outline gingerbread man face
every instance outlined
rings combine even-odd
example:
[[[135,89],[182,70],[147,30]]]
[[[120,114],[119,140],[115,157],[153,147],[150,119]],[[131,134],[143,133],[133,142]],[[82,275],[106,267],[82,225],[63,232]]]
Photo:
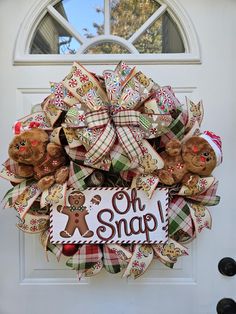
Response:
[[[43,130],[36,128],[31,129],[33,130],[26,131],[21,134],[16,136],[10,144],[9,147],[9,154],[10,158],[17,162],[29,165],[36,165],[42,158],[46,152],[46,146],[48,141],[48,137],[47,133]]]
[[[201,175],[207,176],[211,174],[217,163],[216,158],[215,152],[214,151],[207,141],[200,137],[196,136],[191,138],[185,142],[182,148],[182,153],[183,159],[186,165],[188,170],[194,173]]]
[[[68,200],[70,205],[75,207],[78,208],[84,205],[85,201],[85,197],[83,193],[78,191],[75,191],[73,192],[69,195]]]

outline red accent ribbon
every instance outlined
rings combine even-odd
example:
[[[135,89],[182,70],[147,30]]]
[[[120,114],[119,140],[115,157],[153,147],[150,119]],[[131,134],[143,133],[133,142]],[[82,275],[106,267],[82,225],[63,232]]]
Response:
[[[38,128],[40,125],[40,123],[35,121],[31,121],[33,122],[30,122],[29,126],[30,130],[32,128]]]
[[[18,135],[24,131],[29,130],[33,128],[37,128],[40,127],[40,123],[36,121],[33,121],[29,123],[26,127],[23,127],[21,122],[19,121],[15,123],[13,129],[15,135]]]

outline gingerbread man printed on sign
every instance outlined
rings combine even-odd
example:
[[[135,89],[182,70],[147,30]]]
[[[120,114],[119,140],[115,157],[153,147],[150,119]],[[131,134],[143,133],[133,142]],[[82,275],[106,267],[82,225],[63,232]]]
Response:
[[[66,225],[65,230],[61,231],[60,234],[61,237],[66,238],[72,237],[76,229],[78,229],[81,236],[85,238],[88,238],[93,236],[94,232],[90,230],[88,226],[86,221],[86,217],[89,213],[86,206],[84,206],[85,201],[85,197],[83,193],[79,191],[74,191],[72,192],[71,192],[68,198],[68,203],[69,201],[70,206],[64,206],[64,207],[60,205],[57,207],[57,211],[64,214],[68,216],[68,220]]]

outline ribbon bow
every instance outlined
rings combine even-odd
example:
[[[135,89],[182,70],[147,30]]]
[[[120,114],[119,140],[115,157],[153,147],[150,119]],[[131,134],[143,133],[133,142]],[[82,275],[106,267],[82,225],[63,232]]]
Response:
[[[69,122],[69,127],[76,128],[76,133],[79,139],[88,148],[85,157],[85,164],[92,167],[103,160],[107,155],[111,153],[116,139],[117,139],[122,150],[130,162],[130,170],[138,166],[140,159],[144,154],[142,147],[146,138],[153,138],[167,132],[167,128],[172,120],[171,114],[162,114],[150,113],[145,108],[145,101],[155,90],[157,86],[153,81],[140,72],[130,68],[125,63],[121,62],[114,71],[106,71],[103,73],[106,93],[97,78],[79,64],[74,63],[71,72],[63,81],[64,87],[83,104],[78,108],[75,106],[68,111],[67,118],[77,114],[83,115],[85,119],[85,123],[73,125]],[[89,133],[93,132],[93,136],[88,136],[85,132]],[[85,106],[84,110],[81,106]]]
[[[89,129],[103,128],[101,134],[97,140],[90,148],[86,155],[86,159],[91,163],[95,164],[104,158],[111,149],[115,142],[116,138],[118,138],[119,142],[127,155],[129,157],[130,161],[136,164],[139,159],[143,154],[140,144],[140,138],[142,139],[142,134],[139,138],[138,139],[133,130],[132,127],[139,127],[140,123],[140,115],[139,111],[122,109],[116,112],[109,111],[108,109],[104,109],[95,111],[86,114],[86,118]]]

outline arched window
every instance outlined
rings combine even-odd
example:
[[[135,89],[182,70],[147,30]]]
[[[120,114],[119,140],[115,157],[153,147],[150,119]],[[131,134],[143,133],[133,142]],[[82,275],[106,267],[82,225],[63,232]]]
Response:
[[[17,41],[15,55],[15,62],[54,62],[78,60],[92,62],[115,62],[121,59],[126,60],[148,62],[200,62],[200,57],[197,39],[192,25],[185,12],[172,1],[152,0],[77,0],[68,0],[54,1],[42,0],[40,5],[33,11],[34,15],[30,14],[21,28]],[[22,29],[26,30],[28,27],[28,34],[22,33]]]

